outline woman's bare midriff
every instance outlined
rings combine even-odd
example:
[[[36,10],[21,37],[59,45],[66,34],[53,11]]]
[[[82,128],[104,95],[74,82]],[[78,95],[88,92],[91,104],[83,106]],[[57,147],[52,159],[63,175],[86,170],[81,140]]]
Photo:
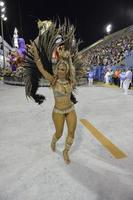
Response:
[[[66,97],[56,97],[55,100],[55,108],[62,110],[66,109],[70,109],[68,108],[72,107],[73,103],[71,101],[69,96],[64,96]]]

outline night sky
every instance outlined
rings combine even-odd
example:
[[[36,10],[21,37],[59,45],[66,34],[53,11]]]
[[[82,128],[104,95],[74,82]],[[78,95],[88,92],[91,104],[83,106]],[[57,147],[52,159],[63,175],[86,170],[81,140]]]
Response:
[[[119,0],[121,1],[113,0],[108,0],[104,1],[100,0],[87,1],[79,0],[79,2],[72,0],[53,1],[49,0],[38,0],[34,2],[30,0],[5,0],[7,12],[8,21],[4,23],[4,35],[6,40],[11,44],[14,29],[16,26],[19,32],[19,37],[23,37],[27,43],[30,39],[34,39],[37,36],[38,32],[36,21],[38,19],[52,19],[58,16],[60,17],[61,21],[63,21],[64,17],[68,17],[72,23],[76,26],[76,35],[77,39],[80,38],[83,42],[81,47],[86,47],[105,36],[105,32],[104,28],[108,23],[112,23],[113,27],[112,33],[133,24],[133,0]]]

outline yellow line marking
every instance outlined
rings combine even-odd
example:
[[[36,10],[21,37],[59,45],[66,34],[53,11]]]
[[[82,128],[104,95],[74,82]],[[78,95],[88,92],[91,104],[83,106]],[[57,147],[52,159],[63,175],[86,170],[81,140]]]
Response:
[[[94,136],[95,136],[104,147],[110,151],[110,153],[114,155],[115,158],[120,159],[128,156],[123,152],[115,145],[107,138],[98,130],[89,122],[85,119],[82,119],[80,120],[83,125],[88,129],[90,130],[90,131],[93,135]]]

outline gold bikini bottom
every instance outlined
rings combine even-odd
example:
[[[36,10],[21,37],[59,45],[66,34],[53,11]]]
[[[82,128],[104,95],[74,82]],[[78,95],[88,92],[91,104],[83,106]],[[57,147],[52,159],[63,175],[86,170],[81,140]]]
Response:
[[[55,108],[54,107],[53,112],[61,114],[67,114],[74,110],[74,106],[73,104],[70,108],[61,110],[57,108]]]

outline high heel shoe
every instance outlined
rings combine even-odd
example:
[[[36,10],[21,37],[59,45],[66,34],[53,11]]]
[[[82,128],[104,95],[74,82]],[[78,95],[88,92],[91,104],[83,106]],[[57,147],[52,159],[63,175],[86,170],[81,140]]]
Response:
[[[63,152],[63,157],[66,164],[69,164],[71,162],[69,158],[68,152],[69,151],[65,149]]]
[[[68,136],[66,139],[65,145],[65,149],[63,151],[63,157],[66,164],[69,164],[71,162],[69,158],[69,154],[68,153],[70,149],[72,144],[73,144],[73,138],[72,138]]]

